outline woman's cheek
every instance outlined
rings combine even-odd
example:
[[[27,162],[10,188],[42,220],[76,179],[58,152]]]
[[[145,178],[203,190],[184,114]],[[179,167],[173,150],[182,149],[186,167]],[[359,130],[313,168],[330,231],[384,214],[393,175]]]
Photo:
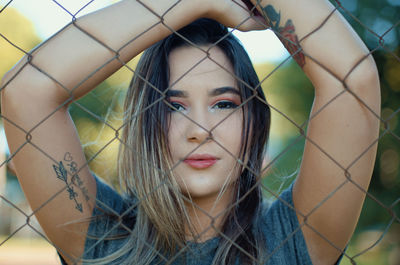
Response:
[[[228,149],[233,155],[238,156],[240,148],[242,131],[242,117],[241,113],[234,113],[228,117],[227,117],[220,123],[219,123],[214,132],[214,136],[218,138],[225,149]]]
[[[168,138],[169,146],[172,156],[172,157],[175,161],[175,157],[174,157],[176,149],[180,146],[185,139],[184,138],[183,129],[181,124],[182,124],[177,117],[170,117],[170,124],[168,132]],[[173,116],[177,116],[175,115],[170,115]]]

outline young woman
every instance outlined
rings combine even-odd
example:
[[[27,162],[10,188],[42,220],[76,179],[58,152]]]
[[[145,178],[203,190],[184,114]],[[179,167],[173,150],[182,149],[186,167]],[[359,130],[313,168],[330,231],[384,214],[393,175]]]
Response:
[[[18,176],[26,196],[47,236],[56,247],[66,263],[133,264],[335,264],[340,258],[355,228],[370,180],[375,157],[379,123],[380,99],[379,83],[374,62],[368,51],[356,34],[327,0],[284,1],[270,0],[261,1],[201,0],[182,1],[164,0],[129,1],[125,0],[79,19],[33,51],[7,73],[2,82],[2,112],[6,132]],[[308,126],[303,160],[295,183],[270,206],[262,204],[259,182],[263,153],[268,137],[270,113],[256,75],[244,50],[223,25],[245,31],[266,28],[265,23],[274,30],[315,86],[315,98]],[[132,58],[145,49],[127,94],[123,130],[116,135],[121,142],[120,163],[121,182],[125,191],[123,197],[90,173],[73,124],[68,113],[68,105],[88,92]]]

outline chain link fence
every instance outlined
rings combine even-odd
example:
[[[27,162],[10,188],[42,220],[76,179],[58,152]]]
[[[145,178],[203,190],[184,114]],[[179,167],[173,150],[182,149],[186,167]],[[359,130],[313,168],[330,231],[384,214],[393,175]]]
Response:
[[[366,200],[356,232],[343,254],[342,264],[376,264],[399,265],[400,261],[400,135],[399,117],[400,103],[398,93],[400,89],[400,32],[399,3],[395,1],[382,1],[380,10],[373,10],[369,1],[338,1],[333,1],[337,11],[341,12],[350,22],[368,46],[377,63],[381,80],[382,96],[382,115],[377,115],[357,94],[353,95],[380,120],[381,128],[378,138],[349,165],[352,165],[364,156],[374,144],[378,141],[378,154],[370,188],[366,195]],[[268,102],[262,101],[272,110],[272,127],[268,152],[263,164],[262,175],[257,183],[261,188],[265,197],[274,198],[294,180],[299,166],[305,142],[309,141],[328,157],[346,174],[351,166],[342,165],[321,147],[306,135],[306,127],[311,120],[317,118],[319,113],[337,99],[345,90],[332,99],[318,112],[312,116],[308,116],[313,98],[312,86],[294,61],[303,51],[298,48],[293,40],[279,32],[275,32],[290,50],[291,54],[276,63],[267,63],[256,65],[256,69],[261,81],[259,85],[264,90]],[[112,76],[83,98],[71,104],[70,110],[84,148],[87,164],[96,175],[106,180],[118,189],[117,157],[118,149],[121,144],[132,149],[121,138],[121,130],[125,127],[123,104],[129,79],[132,75],[148,83],[145,77],[139,75],[134,69],[140,56],[127,63],[120,59],[120,52],[123,47],[118,50],[113,49],[77,24],[75,19],[97,1],[83,1],[79,9],[71,11],[62,1],[48,0],[48,5],[55,5],[71,19],[74,27],[113,53],[113,57],[79,83],[84,83],[111,61],[116,60],[122,65],[122,69]],[[44,156],[55,165],[60,165],[60,159],[53,157],[32,142],[32,132],[45,123],[66,102],[32,128],[26,130],[5,115],[0,116],[2,123],[6,121],[26,135],[26,142],[12,153],[7,153],[6,140],[1,137],[0,150],[0,232],[0,260],[2,255],[6,264],[18,264],[5,259],[6,253],[1,251],[11,244],[17,238],[40,238],[53,245],[46,237],[35,219],[35,214],[57,197],[68,191],[71,199],[75,199],[75,206],[82,211],[82,202],[76,199],[75,190],[80,190],[87,201],[93,200],[77,178],[72,182],[67,180],[78,174],[83,167],[72,163],[72,158],[66,153],[63,161],[67,169],[65,173],[65,188],[57,191],[42,205],[34,209],[29,208],[16,181],[13,159],[26,144],[36,148],[38,156]],[[26,65],[30,65],[68,91],[63,85],[48,72],[32,62],[34,55],[30,51],[33,46],[40,43],[40,39],[33,35],[30,21],[13,19],[19,16],[13,6],[18,0],[0,2],[0,21],[7,22],[0,26],[0,44],[1,64],[9,63],[0,67],[2,76],[16,61],[6,56],[13,54],[17,57],[27,56]],[[320,202],[313,211],[319,208],[346,184],[359,185],[351,180],[351,175],[346,175],[347,178]],[[157,14],[149,7],[143,3],[144,7],[160,18],[157,24],[162,23],[174,33],[183,37],[164,22],[164,15]],[[331,17],[329,15],[322,23],[300,41],[302,41],[321,29]],[[309,58],[336,77],[328,68],[307,54],[304,55]],[[248,170],[253,171],[235,155],[230,153],[241,164]],[[244,107],[250,100],[261,100],[255,96],[242,103]],[[166,264],[174,262],[160,254]],[[335,244],[321,234],[319,235],[336,248]],[[354,65],[353,69],[346,75],[350,76],[358,65]],[[204,57],[213,60],[205,50]],[[58,169],[59,176],[63,174],[61,165]],[[152,88],[165,96],[156,86]],[[8,81],[0,89],[7,89]],[[225,119],[216,125],[210,132],[220,125]],[[239,77],[235,77],[237,82],[243,82]],[[217,230],[221,237],[225,236],[221,231]],[[63,253],[62,249],[54,246],[59,252]],[[25,261],[30,261],[29,257],[25,257]],[[165,14],[175,7],[173,5]],[[234,27],[231,32],[238,31]],[[135,41],[133,38],[127,45]],[[344,84],[346,80],[338,80]],[[307,222],[300,225],[307,226]],[[297,92],[293,91],[295,85]],[[190,120],[200,126],[196,121]]]

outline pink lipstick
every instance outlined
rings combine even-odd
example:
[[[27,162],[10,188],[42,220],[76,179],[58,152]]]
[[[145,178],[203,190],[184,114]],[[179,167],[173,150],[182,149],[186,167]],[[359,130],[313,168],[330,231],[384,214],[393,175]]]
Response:
[[[196,169],[204,169],[210,167],[216,163],[218,159],[215,157],[211,155],[201,154],[193,154],[195,155],[191,155],[184,160],[185,163],[192,167]]]

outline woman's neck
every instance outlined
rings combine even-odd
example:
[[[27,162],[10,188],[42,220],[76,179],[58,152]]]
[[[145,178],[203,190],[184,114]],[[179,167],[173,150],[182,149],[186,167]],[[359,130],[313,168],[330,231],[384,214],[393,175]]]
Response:
[[[223,194],[216,194],[212,196],[190,198],[188,195],[185,200],[185,204],[189,217],[191,223],[185,226],[186,237],[187,241],[203,242],[213,237],[216,237],[221,231],[227,215],[231,209],[233,198],[233,187],[228,187]]]

